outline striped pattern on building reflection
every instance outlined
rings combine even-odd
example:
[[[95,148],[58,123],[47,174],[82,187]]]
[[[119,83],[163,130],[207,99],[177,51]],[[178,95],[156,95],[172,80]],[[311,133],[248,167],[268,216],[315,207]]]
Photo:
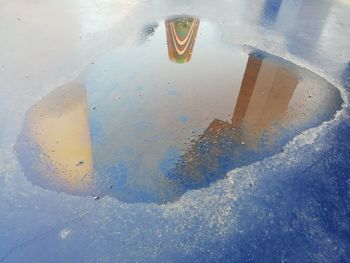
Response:
[[[186,63],[190,61],[192,56],[193,49],[199,25],[200,22],[198,18],[185,16],[177,16],[169,19],[165,21],[165,25],[166,31],[169,59],[176,63]]]

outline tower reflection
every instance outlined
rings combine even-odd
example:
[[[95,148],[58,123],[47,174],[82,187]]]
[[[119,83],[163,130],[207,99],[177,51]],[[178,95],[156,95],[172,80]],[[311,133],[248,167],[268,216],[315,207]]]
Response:
[[[298,82],[298,79],[295,73],[284,68],[279,65],[263,60],[252,53],[249,57],[246,69],[240,90],[239,95],[233,115],[232,120],[232,124],[234,128],[242,127],[246,136],[247,137],[257,141],[262,133],[270,129],[281,121],[285,114]]]
[[[250,54],[248,60],[234,111],[232,115],[232,123],[215,118],[203,133],[184,154],[174,170],[170,173],[170,177],[176,180],[180,178],[181,183],[185,184],[188,188],[195,188],[202,187],[219,178],[224,176],[227,172],[235,168],[255,161],[260,159],[262,155],[266,155],[277,150],[272,146],[279,141],[278,131],[296,87],[298,83],[298,79],[296,73],[270,61],[265,59],[259,54]]]
[[[208,134],[208,130],[211,134],[216,135],[221,131],[229,127],[240,130],[240,136],[256,143],[264,132],[273,132],[273,128],[279,126],[284,117],[290,101],[298,83],[298,79],[296,73],[270,61],[266,60],[259,54],[250,54],[248,60],[242,81],[237,101],[232,116],[232,123],[216,120],[211,123],[204,134]]]
[[[181,15],[183,16],[175,16],[165,20],[166,35],[167,39],[168,52],[170,60],[176,63],[186,63],[190,61],[192,56],[193,49],[199,25],[200,22],[198,18],[187,16]]]

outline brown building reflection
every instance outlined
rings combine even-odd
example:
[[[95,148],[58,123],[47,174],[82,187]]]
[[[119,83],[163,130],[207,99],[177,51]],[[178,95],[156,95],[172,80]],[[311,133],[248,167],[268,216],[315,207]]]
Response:
[[[78,84],[69,84],[54,91],[45,97],[30,109],[27,113],[22,133],[16,145],[17,154],[26,174],[31,181],[43,187],[58,191],[63,191],[69,193],[91,193],[94,184],[93,179],[93,169],[92,150],[88,119],[88,113],[85,89]]]
[[[266,155],[270,150],[266,148],[266,141],[273,152],[275,141],[277,145],[279,138],[278,129],[282,124],[290,101],[298,83],[298,79],[296,73],[270,60],[264,60],[260,55],[252,54],[249,56],[236,104],[233,113],[231,123],[218,119],[214,119],[203,133],[184,154],[172,174],[173,178],[179,178],[189,188],[195,188],[199,185],[204,186],[224,175],[233,168],[248,164],[259,159],[259,150],[266,151]]]
[[[296,88],[298,81],[296,73],[285,68],[268,60],[265,60],[254,54],[249,55],[249,56],[236,104],[232,116],[232,122],[230,123],[215,119],[204,132],[204,136],[215,136],[223,130],[228,128],[235,129],[240,129],[240,135],[241,139],[247,139],[247,142],[257,143],[264,132],[269,132],[272,136],[275,128],[279,126],[284,117],[291,99]]]
[[[186,63],[190,61],[192,56],[193,49],[199,25],[200,22],[198,18],[187,16],[175,16],[165,20],[165,24],[167,40],[168,52],[170,60],[176,63]]]
[[[285,68],[270,61],[261,59],[254,55],[250,55],[247,64],[244,76],[242,82],[237,102],[233,113],[232,124],[233,128],[243,128],[243,131],[249,138],[258,139],[263,132],[269,130],[273,127],[279,125],[285,115],[289,103],[297,86],[298,79],[295,73]]]

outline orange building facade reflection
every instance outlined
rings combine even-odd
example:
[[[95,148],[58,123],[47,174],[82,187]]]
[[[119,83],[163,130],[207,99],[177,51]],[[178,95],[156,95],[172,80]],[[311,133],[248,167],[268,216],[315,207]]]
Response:
[[[298,83],[298,79],[296,73],[287,69],[268,60],[263,60],[258,58],[254,55],[250,55],[248,60],[246,69],[232,119],[232,124],[234,128],[242,127],[249,137],[259,137],[265,131],[269,130],[275,126],[279,126],[285,115],[288,107]]]
[[[225,128],[231,127],[235,129],[241,128],[241,137],[254,144],[258,143],[261,136],[264,132],[268,132],[272,135],[275,127],[280,125],[284,118],[288,107],[298,83],[298,79],[296,73],[285,68],[268,60],[263,59],[251,53],[249,56],[245,71],[242,81],[237,101],[232,116],[232,123],[218,120],[214,120],[209,126],[204,134],[216,134]]]
[[[176,167],[172,172],[174,178],[180,178],[180,182],[187,182],[189,187],[195,187],[195,185],[207,185],[217,177],[221,176],[234,167],[246,164],[258,157],[259,150],[264,148],[258,146],[263,140],[271,145],[271,150],[280,138],[278,129],[282,124],[285,119],[288,107],[298,83],[298,79],[295,72],[284,67],[269,60],[265,60],[258,55],[250,54],[247,63],[236,104],[233,111],[231,123],[220,119],[214,119],[200,136],[185,152],[182,156]]]

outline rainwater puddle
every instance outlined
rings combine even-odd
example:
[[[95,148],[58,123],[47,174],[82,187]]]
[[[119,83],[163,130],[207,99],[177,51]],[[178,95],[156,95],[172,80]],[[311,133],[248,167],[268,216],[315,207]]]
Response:
[[[44,188],[77,195],[109,195],[125,202],[146,202],[165,203],[177,200],[188,190],[205,187],[219,179],[224,178],[227,172],[235,168],[253,163],[280,152],[285,144],[301,132],[331,119],[341,107],[342,101],[338,89],[313,73],[281,59],[258,50],[246,50],[239,46],[231,46],[222,42],[217,26],[209,21],[184,15],[172,17],[145,27],[141,40],[136,44],[115,49],[101,57],[88,67],[77,80],[55,89],[27,111],[23,127],[16,146],[17,154],[25,174],[31,182]]]

